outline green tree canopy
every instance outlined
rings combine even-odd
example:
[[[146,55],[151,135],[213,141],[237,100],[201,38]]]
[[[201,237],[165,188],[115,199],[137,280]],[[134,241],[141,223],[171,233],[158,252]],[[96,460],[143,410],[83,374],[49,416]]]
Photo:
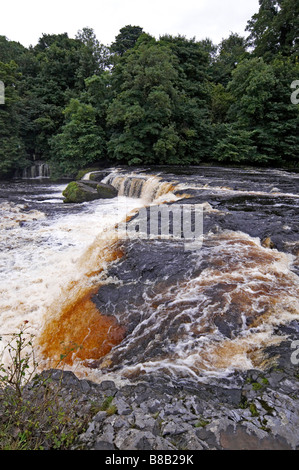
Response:
[[[115,96],[108,109],[107,122],[111,129],[111,135],[108,144],[109,155],[114,159],[134,164],[139,163],[154,163],[158,155],[166,158],[175,152],[175,132],[171,124],[171,118],[173,110],[173,103],[176,98],[176,91],[173,85],[178,75],[174,66],[175,58],[167,47],[156,44],[141,44],[138,48],[128,51],[115,69],[113,82]],[[167,138],[167,128],[173,137]]]
[[[19,62],[22,56],[26,52],[26,48],[19,43],[20,42],[12,41],[8,40],[5,36],[0,36],[0,61],[6,63],[10,63],[8,62],[14,61],[17,63]]]
[[[5,104],[0,104],[0,177],[2,178],[12,176],[16,170],[21,169],[27,164],[26,155],[23,143],[20,137],[20,126],[19,109],[21,102],[17,92],[17,84],[20,79],[17,64],[13,61],[6,63],[0,62],[0,76],[1,80],[5,85]]]
[[[267,64],[262,58],[252,58],[241,63],[233,73],[233,78],[229,84],[228,89],[234,100],[228,112],[229,120],[240,128],[250,132],[253,145],[257,151],[256,158],[260,161],[266,162],[271,160],[280,163],[284,161],[298,161],[299,147],[298,127],[299,123],[299,108],[292,104],[290,100],[292,77],[299,76],[299,66],[292,63],[290,59],[278,59],[271,64]]]
[[[156,39],[138,26],[127,25],[121,28],[112,45],[105,46],[99,42],[92,28],[83,27],[73,39],[66,34],[43,34],[35,46],[25,47],[0,35],[0,80],[5,81],[7,102],[0,106],[1,157],[0,175],[10,175],[28,159],[42,159],[50,162],[55,171],[69,174],[98,160],[142,165],[163,164],[186,165],[214,161],[272,165],[298,165],[298,105],[291,101],[291,84],[298,80],[299,0],[259,0],[259,9],[247,23],[248,38],[244,38],[233,32],[216,46],[209,38],[199,40],[165,34]]]
[[[115,68],[112,81],[115,97],[108,109],[107,121],[111,131],[108,147],[110,158],[132,164],[180,164],[196,162],[208,154],[210,129],[208,111],[209,89],[206,68],[208,61],[208,54],[198,42],[181,37],[164,36],[158,42],[153,38],[141,36],[135,47],[125,54]]]
[[[246,30],[249,31],[248,42],[254,49],[254,54],[267,60],[272,60],[276,54],[280,53],[284,56],[291,56],[298,57],[299,45],[299,4],[297,0],[259,0],[259,11],[248,21]]]
[[[231,33],[228,38],[222,40],[218,47],[217,54],[213,62],[212,67],[212,78],[214,82],[227,86],[228,82],[230,81],[232,72],[243,59],[248,58],[249,54],[247,50],[246,39],[242,37],[237,34]]]
[[[77,35],[75,39],[69,38],[67,34],[49,35],[43,35],[36,46],[29,49],[20,62],[19,66],[24,78],[21,83],[21,91],[24,99],[21,113],[23,138],[28,154],[35,158],[48,159],[51,153],[50,140],[55,134],[59,133],[64,122],[64,109],[72,98],[79,98],[80,94],[85,88],[85,80],[94,75],[101,75],[106,68],[108,57],[108,49],[101,45],[90,28],[83,28]]]
[[[116,37],[114,41],[111,46],[111,51],[116,53],[122,56],[125,52],[134,47],[138,39],[143,33],[143,28],[136,26],[128,25],[122,28],[121,28],[119,33]]]
[[[57,173],[73,176],[81,169],[85,166],[100,160],[104,155],[105,142],[103,130],[97,123],[96,117],[96,110],[89,104],[82,103],[77,99],[71,99],[69,105],[64,109],[65,121],[60,132],[51,139],[51,146],[53,158],[55,162],[54,168]]]

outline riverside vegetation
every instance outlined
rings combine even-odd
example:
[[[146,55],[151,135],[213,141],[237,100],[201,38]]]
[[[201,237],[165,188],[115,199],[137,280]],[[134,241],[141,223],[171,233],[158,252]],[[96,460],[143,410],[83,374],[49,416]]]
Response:
[[[72,445],[79,433],[83,431],[92,415],[99,410],[91,404],[88,410],[75,398],[65,403],[60,381],[53,382],[49,373],[37,374],[38,365],[36,361],[32,344],[33,337],[26,330],[25,324],[18,333],[13,334],[4,349],[3,355],[8,354],[9,358],[8,364],[0,363],[0,450],[66,450]],[[61,360],[65,359],[63,354]]]
[[[9,359],[6,363],[0,362],[0,450],[69,450],[75,447],[82,448],[82,444],[78,443],[78,436],[88,429],[88,424],[97,413],[102,411],[108,416],[117,412],[116,407],[112,404],[113,396],[97,396],[97,400],[91,396],[88,398],[74,389],[65,387],[68,374],[63,371],[64,360],[73,350],[68,350],[65,354],[61,354],[59,363],[57,365],[60,369],[38,373],[39,366],[36,361],[33,345],[33,336],[27,330],[25,323],[17,333],[12,334],[2,353],[2,358],[7,354]],[[74,349],[79,347],[74,345]]]
[[[202,162],[228,164],[242,164],[298,167],[299,143],[298,129],[299,107],[290,99],[297,92],[294,86],[299,78],[298,48],[299,26],[299,6],[297,0],[259,0],[259,11],[247,22],[247,38],[234,33],[216,45],[208,38],[199,40],[178,36],[163,35],[158,40],[144,32],[142,27],[129,25],[122,28],[112,44],[108,46],[101,44],[91,28],[84,27],[73,40],[67,34],[43,35],[36,45],[27,48],[12,40],[0,35],[0,79],[5,85],[5,105],[0,105],[0,178],[7,178],[31,164],[33,160],[43,160],[50,164],[53,176],[74,176],[81,168],[107,163],[137,165],[196,165]]]

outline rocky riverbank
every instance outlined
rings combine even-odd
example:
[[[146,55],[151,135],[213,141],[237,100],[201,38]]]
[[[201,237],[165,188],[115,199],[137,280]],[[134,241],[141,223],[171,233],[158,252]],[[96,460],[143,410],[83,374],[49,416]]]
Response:
[[[221,381],[210,384],[198,384],[198,387],[182,387],[160,376],[147,378],[121,386],[112,381],[103,381],[100,385],[86,380],[80,380],[71,372],[51,371],[52,380],[59,382],[63,399],[67,404],[71,400],[77,403],[73,410],[80,417],[90,412],[91,406],[101,408],[90,421],[85,432],[81,434],[73,448],[88,450],[129,450],[133,451],[154,450],[299,450],[299,437],[298,433],[299,419],[298,401],[299,383],[297,370],[291,368],[285,369],[280,366],[264,372],[252,370],[244,374],[236,374],[233,379],[233,387],[228,381]]]

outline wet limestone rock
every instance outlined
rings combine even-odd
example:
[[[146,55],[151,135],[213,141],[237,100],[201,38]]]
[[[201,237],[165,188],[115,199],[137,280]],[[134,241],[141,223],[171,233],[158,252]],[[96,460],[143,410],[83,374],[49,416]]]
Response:
[[[99,182],[86,180],[88,181],[79,180],[81,181],[76,181],[70,182],[63,192],[64,199],[64,203],[79,203],[91,201],[98,199],[102,199],[113,198],[117,196],[118,192],[113,186]]]
[[[273,249],[275,248],[275,245],[269,236],[267,237],[265,237],[262,241],[262,243],[261,243],[264,248],[268,248]]]

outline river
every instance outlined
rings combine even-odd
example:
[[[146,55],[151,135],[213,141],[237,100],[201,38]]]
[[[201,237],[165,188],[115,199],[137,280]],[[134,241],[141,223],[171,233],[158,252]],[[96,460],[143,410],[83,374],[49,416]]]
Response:
[[[0,315],[2,343],[25,322],[27,330],[34,335],[37,358],[41,368],[61,366],[60,357],[64,356],[64,367],[72,369],[78,376],[101,382],[106,376],[129,381],[144,374],[162,374],[180,380],[207,380],[211,377],[225,377],[237,370],[264,367],[276,359],[265,351],[286,339],[281,327],[299,323],[299,174],[276,169],[198,167],[186,169],[164,168],[148,170],[108,169],[103,175],[104,181],[114,185],[120,191],[117,198],[80,204],[64,204],[62,193],[68,182],[53,183],[47,179],[16,180],[0,183],[1,243],[0,280]],[[173,208],[182,203],[187,206],[195,205],[203,210],[203,242],[197,249],[187,250],[183,240],[160,236],[148,238],[123,239],[115,227],[125,220],[134,224],[134,215],[146,207],[154,207],[158,204]]]

